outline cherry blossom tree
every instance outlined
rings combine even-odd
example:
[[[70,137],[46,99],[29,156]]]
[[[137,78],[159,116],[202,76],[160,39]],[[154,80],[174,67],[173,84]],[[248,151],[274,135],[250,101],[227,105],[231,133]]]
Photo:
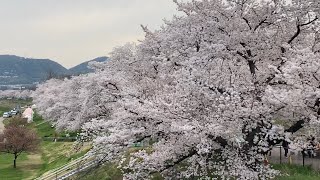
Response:
[[[0,89],[0,99],[3,98],[29,98],[31,96],[32,92],[31,90],[5,90],[1,91]]]
[[[101,71],[99,74],[97,69],[97,73],[93,73],[86,75],[77,76],[70,79],[58,80],[60,79],[52,79],[38,87],[37,91],[32,96],[34,101],[37,105],[38,112],[53,123],[58,129],[79,130],[84,123],[94,118],[98,118],[108,117],[111,107],[108,107],[108,102],[114,102],[117,94],[112,94],[115,88],[112,82],[108,82],[108,76],[104,76]]]
[[[34,152],[38,147],[40,141],[35,132],[25,127],[14,124],[9,124],[4,131],[4,133],[0,135],[0,152],[8,153],[13,155],[14,158],[13,163],[13,167],[16,168],[16,166],[17,158],[24,152]]]
[[[275,177],[276,171],[263,164],[264,155],[276,144],[305,126],[319,127],[320,105],[320,62],[319,19],[320,3],[316,0],[260,0],[205,0],[188,2],[176,2],[180,11],[185,12],[184,16],[176,16],[159,30],[152,32],[146,27],[142,27],[146,34],[145,39],[138,45],[130,44],[116,48],[111,55],[111,62],[92,64],[96,69],[96,73],[65,80],[52,80],[39,87],[34,98],[42,107],[41,112],[62,128],[76,129],[82,127],[83,135],[94,140],[95,144],[92,153],[107,161],[122,159],[119,165],[123,170],[126,179],[141,179],[150,178],[159,173],[164,177],[173,178],[205,178],[218,177],[244,179],[262,179]],[[141,141],[151,139],[150,146],[136,152],[130,151],[130,144]],[[290,127],[286,128],[274,123],[275,119],[287,121]]]

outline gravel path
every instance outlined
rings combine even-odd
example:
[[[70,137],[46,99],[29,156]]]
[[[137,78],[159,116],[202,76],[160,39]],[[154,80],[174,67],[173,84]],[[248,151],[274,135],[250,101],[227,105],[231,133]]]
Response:
[[[4,118],[2,117],[0,117],[0,135],[2,133],[4,129],[4,125],[3,122]]]

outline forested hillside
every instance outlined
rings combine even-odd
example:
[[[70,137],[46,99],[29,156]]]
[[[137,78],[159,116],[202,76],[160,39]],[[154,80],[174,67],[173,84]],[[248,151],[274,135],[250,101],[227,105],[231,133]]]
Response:
[[[93,70],[88,68],[88,63],[93,61],[102,62],[108,59],[105,57],[100,57],[86,62],[74,67],[69,70],[64,67],[58,63],[52,60],[48,59],[35,59],[27,58],[11,55],[0,55],[0,85],[4,85],[27,84],[31,84],[41,82],[53,76],[58,77],[62,77],[68,75],[77,75],[86,73],[93,72]]]

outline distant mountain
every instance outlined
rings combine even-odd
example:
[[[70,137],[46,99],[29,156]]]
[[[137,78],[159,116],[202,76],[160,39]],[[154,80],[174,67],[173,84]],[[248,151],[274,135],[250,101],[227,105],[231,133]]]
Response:
[[[99,57],[94,59],[80,64],[74,67],[69,69],[69,72],[73,75],[84,74],[93,72],[95,70],[93,70],[89,68],[88,67],[88,63],[93,61],[98,62],[103,62],[108,60],[108,57],[102,56],[104,57]]]
[[[68,75],[69,71],[61,65],[51,60],[47,59],[37,59],[25,58],[12,55],[0,55],[0,85],[24,84],[30,84],[43,81],[47,78],[49,74],[62,75]]]
[[[89,73],[94,71],[88,68],[88,63],[93,61],[100,62],[108,61],[108,57],[99,57],[95,59],[82,63],[68,70],[57,62],[47,59],[38,59],[26,58],[13,55],[0,55],[0,87],[2,86],[24,84],[33,84],[45,81],[49,77],[60,77],[74,75],[84,74]]]

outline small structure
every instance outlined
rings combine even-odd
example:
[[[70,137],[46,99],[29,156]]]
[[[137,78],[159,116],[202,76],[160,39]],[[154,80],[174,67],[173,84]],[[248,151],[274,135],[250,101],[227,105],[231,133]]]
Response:
[[[34,113],[33,109],[29,107],[30,108],[28,108],[24,111],[22,115],[24,119],[25,118],[26,118],[28,123],[32,123],[33,121],[33,117]]]

